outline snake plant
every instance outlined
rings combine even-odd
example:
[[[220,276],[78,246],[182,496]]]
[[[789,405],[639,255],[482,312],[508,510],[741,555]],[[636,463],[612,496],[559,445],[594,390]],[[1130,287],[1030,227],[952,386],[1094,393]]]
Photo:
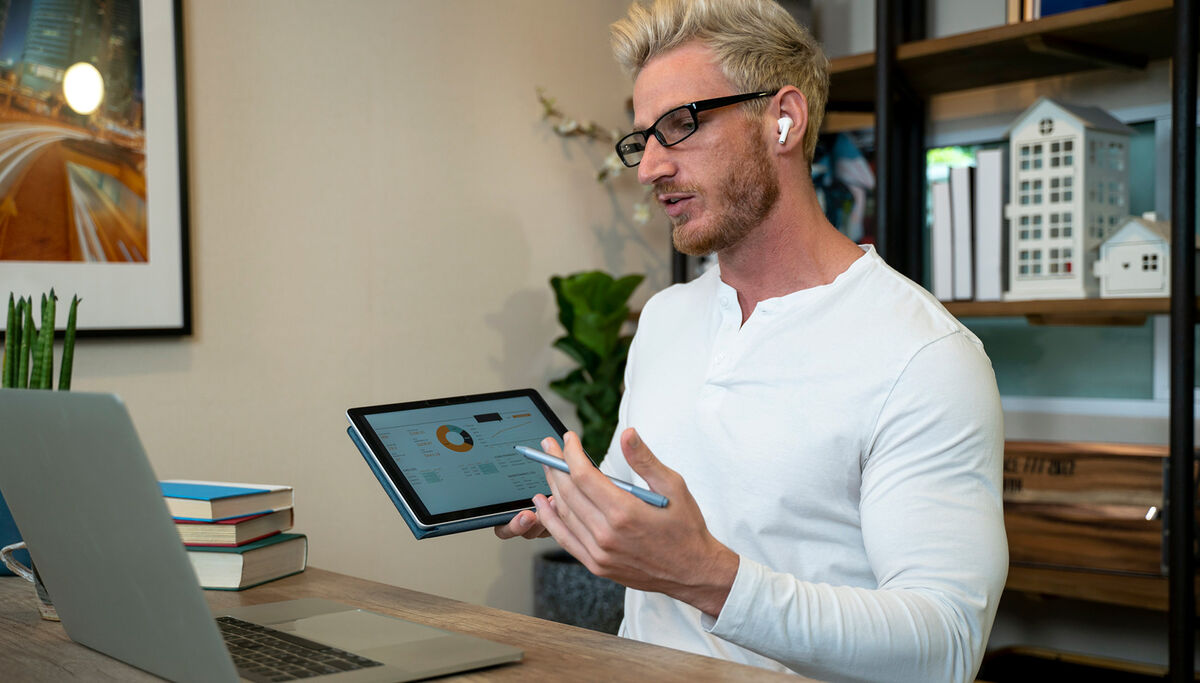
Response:
[[[0,387],[9,388],[51,389],[53,380],[54,352],[53,344],[55,328],[57,296],[52,288],[48,295],[42,294],[40,304],[40,331],[35,324],[33,297],[16,298],[10,293],[8,305],[3,364],[0,374]],[[76,333],[77,306],[82,300],[73,295],[71,302],[65,334],[58,389],[64,391],[70,388]]]

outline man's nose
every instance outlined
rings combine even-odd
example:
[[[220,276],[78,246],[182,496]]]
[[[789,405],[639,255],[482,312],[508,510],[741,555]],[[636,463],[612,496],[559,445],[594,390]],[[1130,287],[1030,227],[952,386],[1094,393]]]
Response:
[[[650,136],[647,141],[638,168],[638,179],[641,184],[650,185],[663,178],[672,176],[675,172],[675,168],[670,158],[671,154],[654,136]]]

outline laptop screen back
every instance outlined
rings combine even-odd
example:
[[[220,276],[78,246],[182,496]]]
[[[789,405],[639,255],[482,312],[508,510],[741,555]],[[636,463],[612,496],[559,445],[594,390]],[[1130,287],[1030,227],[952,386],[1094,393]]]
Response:
[[[157,481],[124,404],[113,395],[0,389],[0,487],[69,636],[77,642],[155,674],[173,680],[237,680],[236,673],[158,489]]]

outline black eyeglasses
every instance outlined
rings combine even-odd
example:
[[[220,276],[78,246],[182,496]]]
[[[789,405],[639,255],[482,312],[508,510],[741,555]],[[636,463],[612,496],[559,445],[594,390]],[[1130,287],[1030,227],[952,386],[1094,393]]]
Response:
[[[728,106],[759,98],[773,96],[776,92],[762,91],[698,101],[680,106],[665,113],[649,128],[631,133],[617,142],[616,151],[623,164],[628,167],[636,167],[640,162],[649,138],[652,134],[663,147],[670,147],[683,141],[698,130],[698,113]]]

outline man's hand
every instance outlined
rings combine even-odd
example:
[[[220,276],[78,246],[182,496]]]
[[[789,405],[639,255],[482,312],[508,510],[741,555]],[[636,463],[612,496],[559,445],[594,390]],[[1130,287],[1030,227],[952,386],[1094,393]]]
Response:
[[[588,459],[576,434],[569,432],[564,436],[564,450],[551,438],[542,443],[543,450],[569,462],[571,475],[544,467],[554,497],[534,496],[538,520],[525,529],[547,530],[562,547],[582,562],[591,572],[639,590],[661,592],[689,604],[714,617],[719,614],[735,578],[739,562],[738,556],[708,533],[702,514],[681,476],[661,463],[632,428],[621,434],[621,451],[633,470],[645,480],[651,489],[670,498],[667,508],[657,508],[616,487]],[[521,515],[503,529],[516,533],[513,524],[520,524]]]
[[[530,539],[550,536],[550,534],[538,520],[537,514],[528,510],[521,510],[508,524],[493,527],[495,535],[501,539],[508,539],[520,536]]]

